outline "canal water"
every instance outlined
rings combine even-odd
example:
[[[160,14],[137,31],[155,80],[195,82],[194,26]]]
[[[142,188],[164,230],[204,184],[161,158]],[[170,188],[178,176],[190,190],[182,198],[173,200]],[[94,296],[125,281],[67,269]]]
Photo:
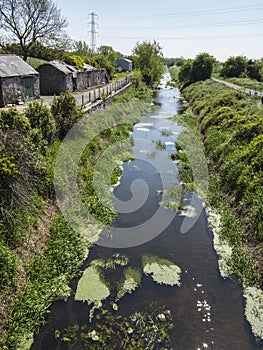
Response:
[[[148,276],[143,275],[141,285],[131,294],[127,294],[118,302],[119,312],[123,315],[129,315],[132,310],[142,310],[153,302],[164,305],[171,311],[175,327],[171,336],[173,348],[179,350],[209,349],[226,350],[242,350],[263,349],[262,345],[258,347],[249,325],[244,316],[244,300],[242,296],[242,287],[236,279],[232,278],[223,279],[219,274],[217,256],[213,248],[213,235],[208,226],[207,218],[202,200],[190,192],[185,193],[184,205],[189,209],[180,213],[171,211],[160,205],[163,189],[180,188],[177,166],[170,158],[170,154],[176,151],[174,142],[182,129],[168,118],[182,110],[179,90],[168,85],[170,75],[165,75],[156,96],[156,107],[151,113],[142,116],[140,122],[134,126],[133,136],[134,140],[133,153],[136,160],[123,164],[123,173],[119,185],[114,189],[113,200],[119,213],[113,225],[113,233],[110,237],[105,234],[91,252],[83,267],[84,270],[94,258],[110,256],[117,252],[129,257],[133,267],[142,268],[142,255],[149,254],[170,260],[181,268],[181,286],[172,286],[157,284]],[[55,330],[78,324],[82,325],[88,322],[89,307],[87,303],[76,302],[73,295],[66,301],[56,301],[50,307],[46,325],[42,327],[36,338],[31,350],[62,350],[71,348],[55,339]],[[76,291],[77,280],[71,286]],[[182,230],[183,225],[189,229]],[[75,349],[82,350],[81,346]]]

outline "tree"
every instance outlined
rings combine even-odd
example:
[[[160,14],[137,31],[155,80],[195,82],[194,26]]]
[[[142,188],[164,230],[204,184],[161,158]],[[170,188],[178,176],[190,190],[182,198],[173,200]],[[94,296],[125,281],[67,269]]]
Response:
[[[263,64],[258,60],[254,60],[250,59],[247,63],[246,71],[248,76],[250,79],[254,79],[258,81],[262,81],[263,77]]]
[[[201,54],[197,55],[193,63],[192,70],[191,75],[192,73],[192,80],[195,82],[202,80],[205,80],[210,78],[212,73],[214,63],[216,62],[215,58],[207,53],[199,53]]]
[[[150,41],[146,41],[137,44],[133,51],[133,56],[135,60],[135,65],[141,72],[143,81],[149,86],[154,86],[154,84],[158,83],[163,73],[164,69],[164,60],[160,45],[154,40],[152,44]]]
[[[182,65],[179,72],[178,77],[180,83],[182,88],[189,86],[192,82],[193,84],[192,75],[193,59],[187,59]]]
[[[111,46],[103,45],[98,48],[98,53],[100,54],[95,57],[95,61],[98,63],[101,68],[106,68],[107,72],[111,78],[116,70],[116,63],[117,59],[123,57],[123,56],[120,52],[116,52]]]
[[[66,27],[66,20],[61,15],[61,11],[53,4],[51,0],[2,0],[0,7],[0,24],[2,29],[8,34],[10,39],[16,39],[21,47],[23,55],[23,59],[26,60],[30,49],[37,40],[41,42],[53,42],[63,36],[63,32],[62,29]]]
[[[106,56],[102,54],[101,54],[94,56],[93,60],[91,58],[90,62],[92,62],[89,64],[94,65],[95,65],[95,67],[101,68],[105,68],[110,78],[112,78],[115,68],[115,63],[113,64],[111,60]],[[92,63],[93,61],[93,64]]]
[[[238,56],[234,57],[231,57],[226,60],[223,64],[222,70],[221,72],[221,76],[226,78],[235,77],[239,77],[243,74],[245,74],[246,70],[247,62],[247,58],[242,56]]]
[[[179,81],[182,87],[183,88],[195,82],[208,79],[210,78],[212,73],[213,67],[216,61],[215,58],[207,53],[202,53],[198,55],[197,55],[194,60],[190,59],[184,62],[181,67],[180,69],[179,76],[178,74]]]
[[[94,54],[92,50],[89,46],[85,41],[75,41],[73,44],[73,49],[75,54],[80,56],[84,58],[87,57],[94,56]]]
[[[169,68],[173,66],[177,66],[178,67],[182,66],[183,62],[184,64],[185,59],[182,57],[179,57],[175,58],[167,58],[165,59],[165,63],[167,66]]]

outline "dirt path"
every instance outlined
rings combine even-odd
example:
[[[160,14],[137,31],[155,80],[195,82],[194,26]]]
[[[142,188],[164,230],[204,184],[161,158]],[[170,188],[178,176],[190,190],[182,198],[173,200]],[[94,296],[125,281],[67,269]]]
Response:
[[[229,87],[247,94],[251,96],[258,97],[263,97],[263,92],[261,92],[254,90],[246,88],[230,83],[226,81],[214,78],[211,79],[217,82],[225,85]]]

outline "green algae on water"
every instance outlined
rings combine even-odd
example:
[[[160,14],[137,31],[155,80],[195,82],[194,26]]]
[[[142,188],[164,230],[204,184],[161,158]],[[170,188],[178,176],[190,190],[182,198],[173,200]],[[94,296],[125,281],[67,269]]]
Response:
[[[111,256],[112,257],[107,257],[93,260],[91,263],[91,265],[105,269],[116,269],[117,266],[122,266],[122,267],[127,265],[129,261],[128,257],[125,256],[119,253],[116,253]]]
[[[155,282],[159,284],[164,284],[172,286],[176,285],[180,286],[180,282],[181,268],[170,261],[166,259],[163,259],[157,256],[149,255],[144,255],[142,258],[143,271],[145,275],[150,275]]]
[[[110,295],[110,290],[106,284],[103,280],[97,267],[91,266],[86,268],[83,274],[78,283],[77,290],[75,296],[75,300],[78,301],[88,302],[88,304],[96,303],[100,302],[105,299]]]
[[[117,301],[122,298],[125,294],[129,293],[131,294],[140,284],[142,275],[140,270],[139,269],[128,267],[124,272],[124,278],[122,282],[118,287],[118,293],[117,291],[116,301]]]

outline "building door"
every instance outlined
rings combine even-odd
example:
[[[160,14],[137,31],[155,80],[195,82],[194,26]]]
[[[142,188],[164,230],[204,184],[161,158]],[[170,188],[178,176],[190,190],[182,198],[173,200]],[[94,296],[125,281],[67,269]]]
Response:
[[[34,92],[33,77],[23,77],[22,80],[22,94],[24,102],[32,100],[34,97]]]

